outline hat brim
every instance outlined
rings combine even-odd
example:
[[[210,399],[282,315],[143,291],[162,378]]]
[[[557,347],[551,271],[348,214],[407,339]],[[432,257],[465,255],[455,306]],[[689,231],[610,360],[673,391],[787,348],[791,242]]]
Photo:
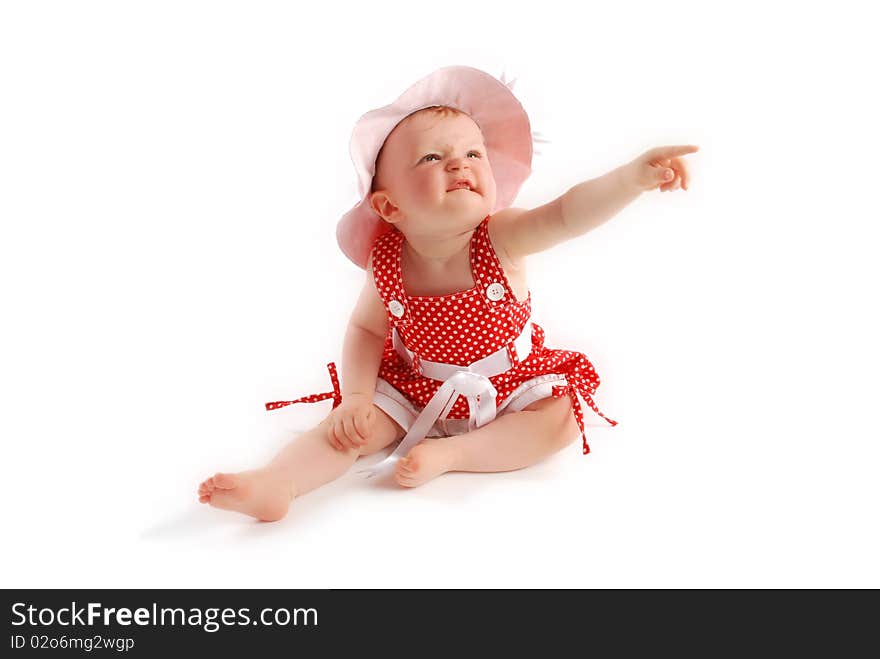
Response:
[[[356,265],[365,269],[374,240],[392,228],[370,206],[370,190],[375,172],[375,161],[386,138],[405,117],[424,108],[440,105],[450,106],[469,115],[481,129],[496,183],[496,201],[492,213],[512,205],[522,185],[530,174],[533,151],[531,127],[527,114],[508,86],[485,72],[466,66],[453,66],[440,69],[415,83],[391,104],[368,112],[359,119],[354,128],[349,150],[357,173],[361,201],[341,217],[337,225],[337,240],[342,251]]]

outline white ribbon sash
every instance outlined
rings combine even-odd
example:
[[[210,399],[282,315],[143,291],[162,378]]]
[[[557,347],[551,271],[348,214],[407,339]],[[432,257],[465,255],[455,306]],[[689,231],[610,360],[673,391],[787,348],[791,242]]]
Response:
[[[489,378],[507,371],[514,366],[505,347],[469,366],[451,365],[421,360],[420,367],[423,376],[444,382],[418,416],[394,452],[385,459],[370,468],[358,471],[367,477],[382,476],[392,473],[397,462],[408,453],[413,447],[424,439],[438,419],[446,419],[460,394],[466,398],[469,408],[468,428],[471,432],[495,419],[497,411],[496,402],[497,392]],[[524,329],[514,342],[515,351],[519,360],[524,360],[531,352],[531,323],[527,323]],[[395,328],[393,332],[394,348],[411,363],[413,354],[404,346]]]
[[[468,429],[472,431],[494,420],[497,411],[495,403],[497,392],[488,377],[466,370],[461,370],[446,379],[421,412],[394,452],[382,461],[367,469],[358,471],[368,478],[374,476],[384,476],[393,472],[398,461],[407,454],[417,444],[422,441],[438,419],[445,419],[460,395],[467,399],[469,410]]]

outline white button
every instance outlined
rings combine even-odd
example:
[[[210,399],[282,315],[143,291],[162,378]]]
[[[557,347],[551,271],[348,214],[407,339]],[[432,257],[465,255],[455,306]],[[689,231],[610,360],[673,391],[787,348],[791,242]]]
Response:
[[[489,299],[493,301],[497,301],[502,299],[505,294],[505,290],[503,285],[497,282],[488,286],[486,290],[486,294]]]
[[[403,316],[404,312],[404,307],[400,302],[396,300],[389,301],[389,310],[395,317],[399,318]]]

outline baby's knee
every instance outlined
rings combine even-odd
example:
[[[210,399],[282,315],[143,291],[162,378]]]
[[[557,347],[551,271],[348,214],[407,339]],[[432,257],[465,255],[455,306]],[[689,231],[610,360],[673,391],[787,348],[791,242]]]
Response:
[[[374,406],[374,417],[372,427],[366,443],[359,448],[359,456],[366,456],[371,455],[383,449],[396,440],[401,438],[405,433],[403,429],[381,409]]]
[[[579,435],[579,430],[573,414],[570,400],[566,397],[562,398],[547,397],[530,405],[525,409],[537,414],[540,419],[540,434],[543,440],[555,451],[559,450],[571,444]]]

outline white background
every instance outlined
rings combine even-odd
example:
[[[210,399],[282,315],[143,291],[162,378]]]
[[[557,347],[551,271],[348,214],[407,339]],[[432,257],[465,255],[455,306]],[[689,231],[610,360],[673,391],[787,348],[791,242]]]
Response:
[[[0,216],[3,541],[0,579],[3,587],[878,587],[877,281],[878,129],[876,24],[857,3],[741,3],[729,9],[698,2],[516,4],[509,2],[429,3],[80,2],[4,3],[0,12]],[[391,101],[418,78],[454,63],[510,77],[535,129],[548,138],[515,205],[532,208],[659,145],[696,144],[690,192],[646,193],[600,229],[532,260],[530,286],[550,345],[584,350],[603,379],[595,400],[617,427],[588,412],[590,456],[581,456],[579,442],[535,467],[505,474],[449,474],[415,490],[379,486],[350,475],[297,501],[284,521],[270,525],[197,503],[196,484],[213,472],[254,468],[330,410],[328,402],[267,413],[262,403],[328,390],[325,364],[340,357],[344,326],[362,277],[335,246],[335,221],[358,200],[347,144],[358,116]]]

